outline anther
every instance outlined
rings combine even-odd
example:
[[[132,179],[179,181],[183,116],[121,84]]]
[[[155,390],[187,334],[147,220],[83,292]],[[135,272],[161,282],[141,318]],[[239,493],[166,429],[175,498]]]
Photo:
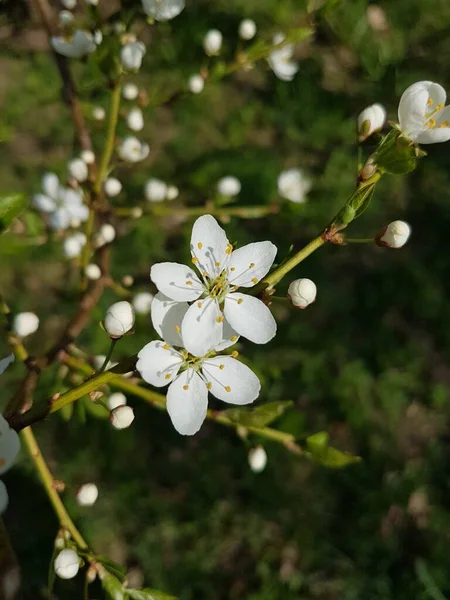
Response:
[[[255,263],[251,262],[253,263],[250,263],[249,267],[250,269],[255,267]]]
[[[165,379],[167,380],[171,378],[172,374],[171,376],[171,373],[169,373],[165,375]]]
[[[189,280],[187,282],[186,280],[186,285],[190,286],[190,284],[191,286],[193,282]]]
[[[197,305],[200,310],[202,307],[202,302],[198,302]]]
[[[231,267],[230,270],[232,272],[234,272],[235,271],[235,267]]]
[[[175,329],[179,334],[181,330],[181,329],[177,324],[175,327]]]
[[[212,385],[209,381],[206,385],[207,389],[210,390],[212,389]]]
[[[242,304],[243,303],[243,299],[241,298],[239,298],[237,302],[238,304]]]
[[[239,356],[239,352],[237,351],[233,351],[231,355],[233,358],[237,358]]]
[[[429,106],[431,106],[435,103],[434,102],[432,98],[429,98],[427,102],[428,107]]]
[[[426,127],[431,129],[436,127],[436,121],[432,118],[430,118],[425,124]]]
[[[215,266],[218,267],[220,267],[221,262],[220,264],[220,262],[215,262]]]
[[[231,392],[231,388],[230,386],[226,386],[225,389],[226,390],[224,391]]]
[[[253,280],[251,280],[253,284],[257,284],[258,283],[258,279],[255,277],[253,278],[251,279]]]
[[[203,245],[200,241],[197,245],[198,249],[202,249]]]
[[[183,388],[184,390],[188,390],[189,388],[189,384],[188,386],[187,384],[183,386]]]
[[[449,127],[449,122],[447,121],[442,122],[438,127],[441,128]]]
[[[238,337],[236,336],[231,336],[230,340],[234,342],[237,341]]]
[[[169,344],[165,343],[163,347],[164,350],[169,350],[170,348]]]
[[[226,249],[225,251],[227,255],[230,255],[232,253],[233,249],[233,248],[232,244],[227,244]]]
[[[195,264],[198,263],[198,259],[195,257],[194,256],[191,260],[191,262]]]
[[[222,316],[217,317],[216,322],[218,323],[222,323],[224,320],[224,316],[220,315]]]
[[[225,367],[226,366],[222,364],[220,365],[219,366],[220,370],[223,370]]]
[[[442,109],[443,107],[444,109],[444,104],[441,103],[437,105],[435,110],[437,111]]]

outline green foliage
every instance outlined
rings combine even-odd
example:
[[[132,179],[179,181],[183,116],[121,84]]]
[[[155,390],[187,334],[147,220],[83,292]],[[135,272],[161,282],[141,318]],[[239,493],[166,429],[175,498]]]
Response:
[[[306,438],[306,442],[308,450],[308,454],[313,461],[326,467],[335,468],[340,468],[352,464],[357,463],[361,461],[361,457],[355,456],[347,452],[342,452],[328,445],[329,437],[328,433],[324,432],[320,432]]]
[[[10,194],[8,195],[4,195],[0,197],[0,233],[3,233],[11,224],[16,217],[23,212],[27,204],[27,198],[22,194]]]
[[[293,406],[293,402],[289,401],[278,401],[269,403],[253,408],[236,408],[223,411],[223,415],[227,417],[232,421],[244,427],[256,427],[258,428],[267,426],[281,416],[288,409]]]

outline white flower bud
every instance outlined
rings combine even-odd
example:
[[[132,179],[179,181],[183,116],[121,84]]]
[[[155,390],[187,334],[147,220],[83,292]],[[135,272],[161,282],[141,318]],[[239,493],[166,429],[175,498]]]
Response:
[[[102,43],[103,39],[103,35],[101,31],[102,30],[96,30],[94,33],[94,40],[97,45],[99,45]]]
[[[93,483],[88,483],[81,486],[78,491],[76,496],[77,502],[80,506],[92,506],[96,501],[98,497],[98,490],[97,486]]]
[[[39,324],[39,319],[37,315],[31,312],[24,312],[18,314],[14,317],[13,324],[13,330],[17,335],[21,337],[25,337],[32,334],[38,330]]]
[[[122,284],[126,287],[130,287],[134,284],[134,280],[133,276],[128,274],[128,275],[123,276],[122,280]]]
[[[360,114],[358,118],[358,130],[361,142],[363,141],[375,132],[382,129],[386,120],[387,113],[384,107],[380,104],[376,103],[364,109]]]
[[[115,197],[120,194],[120,193],[122,189],[122,185],[120,181],[116,178],[112,177],[108,177],[104,183],[104,188],[105,194],[109,197]]]
[[[311,279],[303,278],[292,281],[289,286],[287,294],[293,305],[299,308],[303,309],[315,301],[317,292],[317,288],[315,284]]]
[[[151,202],[160,202],[166,199],[167,193],[167,184],[163,181],[156,178],[150,178],[145,185],[144,194],[147,200]]]
[[[77,0],[61,0],[61,4],[67,9],[69,10],[73,10],[75,7],[77,3]]]
[[[249,40],[253,39],[256,34],[256,23],[251,19],[245,19],[240,22],[239,28],[239,36],[244,40]]]
[[[167,200],[171,201],[177,198],[179,194],[179,190],[176,186],[172,185],[171,185],[167,187]]]
[[[113,410],[120,406],[123,406],[127,404],[127,400],[125,395],[123,393],[119,392],[114,392],[116,393],[111,394],[107,400],[107,405],[111,412]]]
[[[116,235],[116,230],[111,224],[107,223],[101,226],[99,230],[99,233],[101,237],[104,241],[104,243],[110,243],[115,239]]]
[[[135,107],[128,112],[126,119],[127,124],[128,128],[134,131],[141,131],[144,126],[144,120],[142,110],[139,108]]]
[[[83,247],[86,242],[86,238],[85,234],[81,232],[78,232],[69,236],[64,240],[63,245],[63,250],[65,257],[71,259],[80,256],[82,252]]]
[[[88,177],[88,168],[86,163],[80,158],[76,158],[69,161],[68,165],[68,169],[69,175],[79,182],[81,183],[86,181]]]
[[[256,473],[260,473],[265,469],[267,462],[267,454],[265,450],[262,446],[258,446],[251,449],[248,454],[248,459],[249,465],[252,471]]]
[[[143,213],[143,209],[140,207],[133,207],[131,212],[131,216],[135,219],[138,219],[142,217]]]
[[[135,418],[133,409],[129,406],[123,405],[114,409],[111,413],[110,420],[113,427],[117,429],[124,429],[129,427]]]
[[[80,154],[81,159],[88,165],[93,164],[95,161],[95,155],[93,151],[91,150],[83,150]]]
[[[142,142],[133,136],[129,136],[124,138],[118,148],[118,153],[121,158],[126,162],[135,163],[144,160],[148,156],[150,152],[150,148],[148,144]]]
[[[411,228],[405,221],[397,220],[389,224],[381,234],[378,239],[379,244],[388,247],[397,249],[405,245],[411,233]]]
[[[110,306],[106,314],[104,321],[104,325],[105,329],[111,338],[120,338],[128,332],[131,331],[134,325],[135,319],[134,309],[130,303],[126,301],[119,301]]]
[[[199,74],[195,74],[190,77],[188,81],[188,87],[190,92],[194,94],[198,94],[202,92],[204,88],[205,83],[203,77]]]
[[[64,548],[65,542],[64,538],[59,536],[55,539],[54,546],[56,549],[61,550]]]
[[[150,312],[151,304],[153,300],[153,295],[148,292],[142,292],[135,295],[132,301],[133,306],[136,312],[140,314],[149,314]]]
[[[104,108],[102,107],[98,106],[93,108],[92,113],[92,117],[97,121],[102,121],[104,120],[106,116],[106,112]]]
[[[62,579],[70,579],[76,576],[78,572],[79,568],[79,558],[77,554],[71,549],[64,549],[59,553],[55,559],[54,564],[54,568],[56,575]]]
[[[236,177],[232,176],[227,176],[220,179],[217,184],[217,189],[218,193],[224,196],[231,197],[235,196],[239,194],[241,190],[241,183]]]
[[[207,33],[204,38],[203,42],[203,46],[205,51],[209,56],[218,55],[220,51],[222,44],[223,38],[222,34],[219,30],[215,29],[210,29]]]
[[[125,70],[133,71],[137,71],[141,66],[143,58],[146,52],[146,47],[142,42],[134,41],[135,42],[127,43],[122,49],[120,55],[121,64]]]
[[[74,17],[73,13],[68,10],[64,10],[59,13],[58,18],[59,23],[60,27],[66,27],[70,25],[74,22]]]
[[[102,273],[100,268],[97,264],[91,263],[86,266],[85,270],[85,274],[88,279],[94,281],[100,279]]]
[[[134,100],[138,97],[139,93],[139,89],[138,88],[135,84],[131,83],[126,83],[128,84],[125,84],[122,91],[122,95],[124,99],[129,100]]]

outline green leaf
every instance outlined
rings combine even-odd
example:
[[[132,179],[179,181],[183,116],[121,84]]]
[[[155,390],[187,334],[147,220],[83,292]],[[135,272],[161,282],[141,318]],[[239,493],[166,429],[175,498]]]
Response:
[[[126,580],[126,569],[120,564],[113,561],[107,557],[103,556],[95,556],[95,560],[101,564],[108,572],[116,578],[122,583]]]
[[[387,173],[394,174],[405,174],[415,169],[418,156],[417,148],[410,140],[394,129],[386,137],[380,145],[376,153],[375,159],[376,165]]]
[[[16,193],[18,194],[12,194],[0,197],[0,233],[6,230],[12,222],[25,208],[27,204],[27,198],[22,194]]]
[[[341,468],[361,461],[361,457],[353,455],[350,453],[341,451],[328,446],[329,436],[327,432],[319,432],[306,438],[307,450],[306,455],[317,463],[330,468]]]
[[[147,588],[146,589],[140,590],[128,589],[126,590],[129,598],[133,600],[177,600],[175,596],[168,595],[163,592]]]
[[[112,600],[125,600],[126,596],[121,582],[115,577],[111,575],[106,575],[102,580],[102,586],[106,593],[108,597]]]
[[[260,428],[268,425],[283,414],[285,411],[293,405],[293,401],[279,401],[265,404],[251,409],[241,408],[229,409],[223,412],[222,414],[234,422],[245,427],[255,427]]]

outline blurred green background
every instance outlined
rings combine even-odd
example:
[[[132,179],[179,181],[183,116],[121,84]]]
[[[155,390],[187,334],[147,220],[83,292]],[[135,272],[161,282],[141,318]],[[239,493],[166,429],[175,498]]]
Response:
[[[231,431],[208,421],[194,438],[179,437],[167,416],[129,396],[137,418],[129,429],[119,432],[87,413],[81,400],[69,420],[56,415],[33,428],[56,477],[66,482],[65,502],[82,532],[95,550],[127,565],[134,580],[189,600],[237,599],[260,600],[440,600],[450,597],[450,476],[449,472],[450,342],[449,263],[447,253],[450,228],[450,156],[448,143],[426,147],[428,154],[407,177],[384,177],[367,212],[349,228],[354,237],[370,237],[394,218],[411,223],[413,234],[404,250],[390,251],[372,246],[323,247],[295,270],[292,277],[311,277],[318,286],[317,302],[302,312],[275,305],[279,334],[267,346],[240,345],[263,384],[260,402],[291,399],[295,405],[275,425],[301,439],[325,429],[335,446],[361,455],[362,463],[334,471],[308,463],[275,444],[263,441],[270,460],[264,473],[252,474],[247,461],[248,447],[262,441],[250,436],[248,446]],[[292,243],[298,249],[322,229],[354,189],[356,173],[355,118],[366,105],[381,101],[394,121],[399,97],[408,84],[424,79],[450,84],[450,3],[445,0],[391,0],[374,4],[360,0],[340,1],[317,16],[315,36],[296,47],[300,68],[292,84],[277,80],[264,61],[215,83],[207,83],[200,96],[184,95],[162,106],[145,108],[146,127],[139,137],[151,144],[151,156],[137,167],[116,169],[125,187],[115,206],[146,206],[142,188],[149,177],[160,177],[181,188],[174,206],[200,206],[213,195],[219,177],[237,175],[243,186],[237,205],[281,205],[278,215],[250,221],[233,218],[225,225],[230,239],[241,244],[269,238],[279,247],[278,261],[286,256]],[[72,156],[73,133],[68,113],[60,101],[60,83],[43,34],[28,3],[12,0],[1,3],[0,75],[0,191],[39,192],[41,173],[54,169],[64,177],[66,161]],[[174,92],[207,62],[201,44],[205,32],[215,26],[224,33],[223,60],[231,61],[238,44],[237,27],[243,17],[256,20],[259,38],[269,41],[275,32],[306,25],[306,3],[296,0],[187,0],[187,9],[172,22],[136,29],[149,47],[142,71],[133,78],[150,95]],[[46,351],[76,305],[76,269],[62,258],[61,241],[54,236],[42,244],[45,232],[40,216],[29,210],[0,241],[2,291],[14,311],[34,310],[41,318],[41,329],[27,341],[32,353]],[[45,588],[57,521],[24,451],[14,469],[5,476],[11,502],[4,519],[22,567],[24,599],[47,598]],[[136,279],[132,291],[154,290],[148,276],[150,265],[161,260],[186,261],[192,219],[146,215],[137,220],[116,219],[119,242],[113,246],[112,273],[118,282],[129,273]],[[93,104],[108,107],[105,81],[93,59],[73,65],[87,114]],[[301,167],[314,183],[305,205],[295,205],[277,198],[277,175],[288,167]],[[108,341],[98,324],[109,304],[120,297],[108,290],[77,345],[90,355],[107,353]],[[149,317],[138,317],[135,335],[121,342],[117,356],[135,354],[153,335]],[[100,495],[95,507],[82,509],[75,504],[75,489],[89,480],[98,484]],[[2,402],[8,401],[25,369],[17,363],[2,376]],[[54,391],[58,367],[52,367],[39,382],[35,402],[43,402]],[[82,579],[57,583],[54,597],[63,600],[81,597]],[[104,138],[104,126],[92,123],[97,149]],[[290,281],[283,281],[278,290],[283,295]],[[0,356],[10,352],[2,339]],[[103,597],[93,586],[90,598]]]

